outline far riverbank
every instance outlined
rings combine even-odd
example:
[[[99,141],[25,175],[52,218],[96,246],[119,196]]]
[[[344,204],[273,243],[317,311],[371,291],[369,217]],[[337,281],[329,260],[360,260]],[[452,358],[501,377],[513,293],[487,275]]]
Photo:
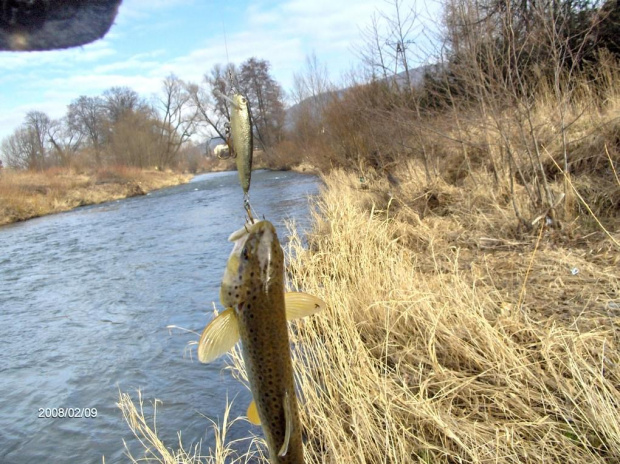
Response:
[[[46,215],[70,210],[80,206],[95,204],[146,194],[151,191],[188,182],[194,175],[169,171],[145,170],[120,166],[115,166],[87,172],[79,172],[69,169],[52,169],[44,171],[16,171],[7,169],[0,171],[0,225],[8,224]]]

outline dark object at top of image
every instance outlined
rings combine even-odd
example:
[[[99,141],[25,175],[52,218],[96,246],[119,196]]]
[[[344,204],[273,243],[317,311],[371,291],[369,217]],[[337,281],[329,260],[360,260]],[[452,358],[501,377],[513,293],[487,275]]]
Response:
[[[110,29],[122,0],[0,0],[0,50],[7,51],[35,51],[60,49],[84,45],[103,37]]]

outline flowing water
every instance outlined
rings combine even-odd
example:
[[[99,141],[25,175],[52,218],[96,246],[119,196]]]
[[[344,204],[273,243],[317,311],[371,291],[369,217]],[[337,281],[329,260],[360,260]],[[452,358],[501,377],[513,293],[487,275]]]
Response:
[[[226,238],[243,225],[242,195],[235,172],[199,175],[191,183],[157,191],[145,196],[89,207],[0,228],[0,463],[102,463],[127,462],[122,439],[138,457],[142,452],[116,406],[119,390],[134,395],[139,388],[150,412],[150,401],[158,398],[157,419],[159,435],[170,448],[178,444],[177,431],[181,431],[184,447],[202,441],[203,452],[214,445],[210,420],[222,422],[227,396],[233,400],[232,416],[244,415],[251,394],[224,369],[225,357],[205,366],[197,362],[191,341],[198,341],[198,334],[167,329],[171,324],[200,332],[211,318],[213,301],[219,306],[219,284],[232,245]],[[294,173],[255,171],[250,200],[259,215],[273,221],[284,244],[286,239],[285,219],[295,219],[299,228],[308,227],[308,195],[317,193],[318,179]],[[237,422],[230,431],[233,438],[261,432],[246,422]],[[68,418],[44,417],[58,414],[58,408],[72,408],[71,415],[93,415],[96,408],[96,417]]]

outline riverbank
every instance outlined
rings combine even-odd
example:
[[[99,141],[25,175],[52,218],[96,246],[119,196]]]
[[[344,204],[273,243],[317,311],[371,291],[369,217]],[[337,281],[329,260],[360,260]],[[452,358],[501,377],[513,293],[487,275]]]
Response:
[[[561,233],[539,221],[532,231],[522,231],[513,216],[511,202],[501,201],[511,186],[495,184],[491,174],[479,171],[459,189],[442,181],[427,182],[421,165],[411,162],[399,166],[399,186],[391,184],[381,176],[368,176],[363,186],[356,175],[336,170],[324,178],[326,184],[315,207],[313,228],[306,249],[298,236],[288,242],[290,286],[318,295],[328,303],[325,313],[298,322],[290,333],[293,343],[305,349],[292,351],[301,396],[308,462],[488,462],[607,462],[620,459],[620,352],[620,235],[617,217],[605,218],[609,235],[587,217],[573,221]],[[199,462],[199,453],[172,452],[156,440],[142,409],[136,410],[129,396],[123,394],[121,408],[134,431],[142,440],[151,436],[151,453],[166,462],[174,456],[182,462]],[[216,427],[217,447],[209,451],[208,462],[225,462],[240,446],[226,441],[227,421]],[[244,377],[240,352],[234,351],[233,360],[235,374]],[[260,457],[255,441],[240,460]],[[524,201],[526,193],[520,188],[516,201]]]
[[[591,225],[594,221],[582,216],[560,232],[539,223],[531,232],[520,231],[511,214],[511,204],[498,202],[510,185],[493,186],[491,175],[477,172],[458,189],[439,180],[427,183],[420,164],[399,165],[400,184],[397,188],[381,178],[362,189],[356,176],[336,171],[326,178],[326,187],[318,203],[314,229],[305,251],[299,240],[292,242],[292,286],[317,294],[329,304],[325,314],[300,324],[293,341],[305,348],[295,358],[304,399],[303,420],[310,439],[308,445],[309,462],[593,462],[608,462],[620,459],[620,351],[620,231],[618,218],[605,217],[611,235]],[[525,193],[517,189],[517,201],[524,201]]]
[[[301,161],[294,155],[295,151],[295,147],[288,144],[284,143],[267,154],[261,150],[255,150],[253,156],[253,170],[259,170],[264,169],[272,171],[291,171],[304,174],[308,174],[319,175],[321,171],[318,167],[306,160]],[[214,172],[231,171],[236,170],[236,160],[233,158],[219,159],[215,157],[210,157],[204,161],[201,167],[206,172]]]
[[[143,170],[125,167],[107,167],[95,171],[77,172],[66,169],[52,169],[40,172],[4,170],[0,171],[0,225],[21,221],[36,217],[70,210],[76,207],[121,199],[145,194],[153,190],[187,182],[194,176],[169,171]]]

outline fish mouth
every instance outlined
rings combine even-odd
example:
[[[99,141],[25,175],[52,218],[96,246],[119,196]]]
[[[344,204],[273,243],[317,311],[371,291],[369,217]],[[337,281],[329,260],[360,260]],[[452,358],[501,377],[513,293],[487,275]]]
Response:
[[[269,221],[260,221],[250,226],[249,230],[246,237],[242,238],[243,243],[239,250],[241,258],[247,262],[254,258],[258,260],[258,264],[262,270],[268,267],[272,257],[272,252],[275,240],[277,236],[274,226]]]
[[[268,221],[264,220],[251,224],[247,224],[242,228],[234,232],[229,236],[228,241],[234,242],[234,246],[232,254],[236,254],[239,255],[241,250],[249,241],[252,242],[256,240],[261,244],[266,245],[266,242],[271,242],[276,235],[275,227]]]
[[[249,268],[256,268],[261,273],[261,279],[265,284],[269,280],[268,276],[270,271],[274,245],[277,241],[277,236],[274,226],[268,221],[260,221],[253,224],[247,224],[242,228],[230,235],[229,240],[235,243],[228,261],[222,282],[222,287],[232,287],[241,285],[244,278],[243,273]]]

